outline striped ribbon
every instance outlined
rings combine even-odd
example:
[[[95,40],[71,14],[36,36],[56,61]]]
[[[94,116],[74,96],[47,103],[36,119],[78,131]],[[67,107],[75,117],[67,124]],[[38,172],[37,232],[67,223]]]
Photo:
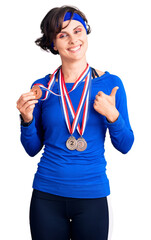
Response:
[[[91,70],[89,66],[88,65],[88,69],[86,69],[87,73],[83,72],[80,77],[76,82],[77,86],[81,80],[81,78],[83,82],[83,78],[85,78],[85,82],[83,90],[76,113],[75,111],[70,98],[69,93],[67,90],[63,75],[62,70],[60,71],[59,76],[59,84],[61,96],[61,99],[64,115],[67,127],[71,135],[73,134],[77,126],[77,129],[78,133],[82,136],[84,132],[86,124],[87,116],[88,112],[89,94],[89,89],[91,77]],[[80,129],[80,126],[79,121],[80,115],[82,108],[83,110],[82,125]],[[73,119],[73,121],[72,125],[71,125],[68,111],[68,106]]]
[[[37,83],[33,85],[38,85],[42,90],[46,91],[45,97],[42,99],[43,98],[38,99],[43,101],[45,100],[49,97],[49,93],[51,93],[56,96],[61,96],[60,94],[56,94],[56,93],[52,91],[52,89],[56,80],[57,74],[57,72],[59,76],[61,70],[61,66],[58,68],[57,68],[51,76],[50,81],[48,83],[48,87],[45,87],[43,84]],[[84,81],[90,70],[90,68],[88,64],[87,64],[86,68],[82,73],[75,83],[74,84],[72,88],[69,92],[69,93],[73,91],[74,89],[80,85],[80,83]]]
[[[50,80],[48,83],[48,87],[46,87],[42,84],[38,83],[34,85],[38,85],[42,90],[46,91],[44,99],[39,99],[43,101],[45,100],[49,97],[49,93],[51,93],[56,96],[61,96],[61,101],[63,109],[65,119],[68,130],[71,135],[73,134],[76,128],[77,128],[78,133],[82,136],[84,132],[86,126],[86,122],[88,113],[89,93],[91,78],[91,69],[89,65],[88,63],[85,69],[77,80],[74,84],[70,91],[68,93],[64,79],[63,74],[61,67],[57,68],[51,76]],[[83,82],[84,81],[85,81],[83,90],[79,103],[76,113],[75,111],[70,98],[69,93],[71,92]],[[58,72],[58,81],[60,94],[57,94],[52,91],[53,86],[56,80],[57,74]],[[82,124],[81,129],[80,127],[79,120],[82,109],[83,109]],[[70,111],[73,119],[73,121],[71,125],[68,111],[68,107]]]

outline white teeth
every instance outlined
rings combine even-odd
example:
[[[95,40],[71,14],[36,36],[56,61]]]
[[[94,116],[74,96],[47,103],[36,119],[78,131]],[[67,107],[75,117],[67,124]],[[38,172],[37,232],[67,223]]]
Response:
[[[78,46],[74,48],[70,48],[69,50],[74,52],[80,49],[80,46]]]

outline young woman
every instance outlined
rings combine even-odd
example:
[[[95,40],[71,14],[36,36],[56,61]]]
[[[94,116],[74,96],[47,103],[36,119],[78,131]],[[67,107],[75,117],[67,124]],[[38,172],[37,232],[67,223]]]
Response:
[[[37,240],[107,240],[109,223],[107,197],[110,193],[109,182],[106,173],[106,161],[104,155],[104,144],[106,131],[108,127],[113,146],[118,150],[125,154],[130,150],[134,140],[133,133],[129,121],[127,109],[126,96],[122,82],[118,77],[107,72],[101,72],[89,66],[86,59],[86,53],[88,46],[88,36],[90,29],[86,17],[82,12],[75,8],[67,6],[59,8],[55,8],[48,12],[41,24],[42,37],[36,40],[36,44],[46,51],[50,51],[54,54],[59,54],[61,59],[62,64],[53,74],[49,74],[33,83],[31,91],[22,95],[17,102],[17,107],[21,114],[21,141],[26,151],[30,156],[34,156],[44,147],[44,151],[40,160],[33,184],[33,191],[30,209],[30,223],[32,239]]]

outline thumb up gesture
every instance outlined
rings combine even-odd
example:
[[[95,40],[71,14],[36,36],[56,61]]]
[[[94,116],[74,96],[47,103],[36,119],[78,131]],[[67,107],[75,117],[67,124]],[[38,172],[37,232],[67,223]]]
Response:
[[[112,123],[116,121],[118,118],[119,114],[118,110],[117,110],[115,105],[116,93],[119,87],[114,87],[112,90],[110,95],[107,95],[101,91],[99,92],[98,93],[95,98],[94,104],[93,106],[96,111],[107,118],[108,121]]]

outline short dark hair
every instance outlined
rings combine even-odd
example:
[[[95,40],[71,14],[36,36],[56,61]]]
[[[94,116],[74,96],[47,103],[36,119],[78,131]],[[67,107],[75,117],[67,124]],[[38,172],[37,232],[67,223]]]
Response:
[[[50,51],[54,54],[59,54],[59,52],[54,50],[52,46],[52,43],[56,37],[57,34],[61,31],[64,18],[64,17],[67,12],[71,12],[73,17],[74,12],[80,15],[84,20],[86,24],[87,28],[87,33],[88,35],[91,31],[91,30],[86,17],[83,12],[81,12],[78,8],[70,6],[63,6],[61,7],[57,7],[50,10],[46,15],[42,21],[40,26],[42,35],[42,37],[38,38],[35,42],[36,44],[46,51]],[[71,18],[72,20],[72,17]]]

